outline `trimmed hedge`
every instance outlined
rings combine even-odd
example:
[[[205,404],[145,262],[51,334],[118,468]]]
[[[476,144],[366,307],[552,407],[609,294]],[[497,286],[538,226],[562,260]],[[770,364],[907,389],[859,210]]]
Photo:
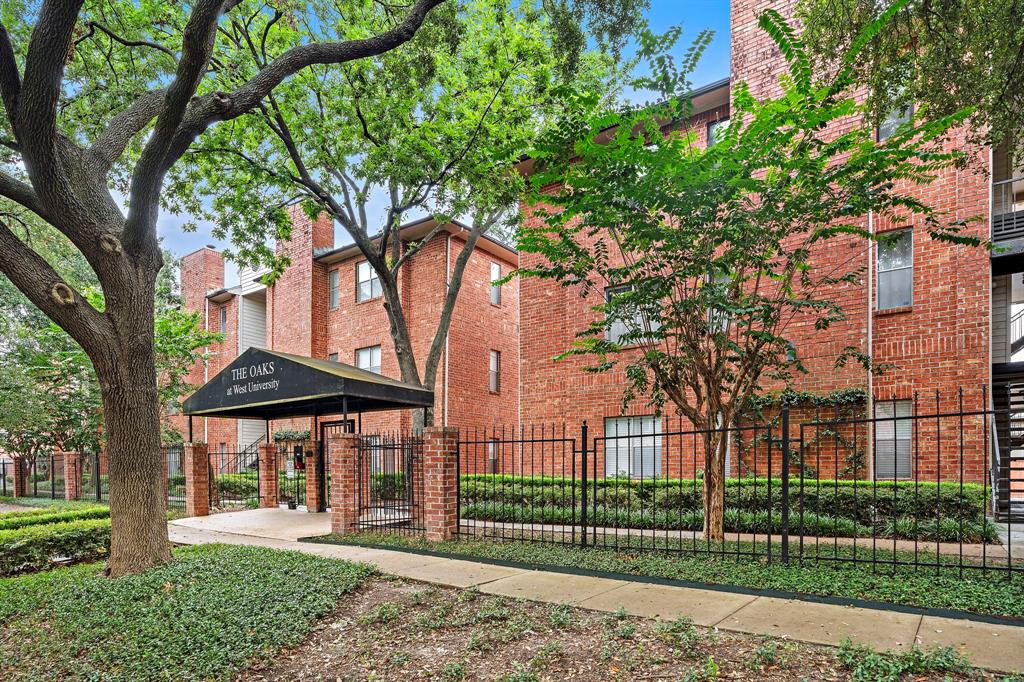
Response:
[[[14,529],[0,530],[0,576],[49,568],[56,558],[74,561],[97,560],[109,552],[111,527],[109,519],[93,519],[35,525]]]
[[[34,525],[47,524],[80,520],[109,518],[109,508],[104,506],[86,508],[77,510],[61,511],[41,509],[31,513],[13,512],[10,516],[6,514],[0,516],[0,530],[15,529]]]
[[[850,537],[893,537],[910,539],[976,542],[998,542],[995,526],[985,517],[986,493],[982,485],[951,483],[878,482],[850,480],[805,480],[802,499],[799,481],[790,480],[790,531],[798,532],[802,509],[804,534]],[[644,480],[608,478],[588,481],[588,522],[609,527],[678,530],[692,530],[702,528],[702,481],[690,479],[668,479]],[[579,520],[582,489],[580,482],[565,478],[475,474],[460,476],[460,498],[462,518],[506,522],[570,523]],[[726,529],[735,532],[777,532],[781,525],[782,498],[781,479],[772,479],[770,493],[767,478],[743,478],[726,480]]]

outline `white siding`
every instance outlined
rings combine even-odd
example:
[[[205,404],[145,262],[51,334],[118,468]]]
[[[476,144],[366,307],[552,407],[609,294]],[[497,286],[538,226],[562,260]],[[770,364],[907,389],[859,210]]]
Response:
[[[260,420],[243,420],[237,421],[238,437],[238,448],[241,450],[250,446],[263,438],[266,434],[266,425],[264,421]]]
[[[1010,316],[1011,284],[1009,275],[993,277],[992,292],[992,313],[991,317],[992,353],[992,362],[997,363],[1009,362],[1011,357],[1009,333],[1008,329]]]
[[[266,348],[266,306],[265,299],[246,296],[240,297],[239,318],[238,352],[241,353],[251,347]]]

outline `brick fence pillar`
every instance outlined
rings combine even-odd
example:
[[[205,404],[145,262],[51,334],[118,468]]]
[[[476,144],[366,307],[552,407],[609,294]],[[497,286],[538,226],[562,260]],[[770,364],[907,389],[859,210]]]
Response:
[[[80,500],[82,491],[82,452],[63,452],[63,468],[65,500]]]
[[[454,536],[458,528],[457,505],[457,429],[446,427],[429,427],[424,430],[423,474],[424,520],[425,537],[429,541],[449,540]]]
[[[29,487],[29,473],[30,469],[28,460],[23,457],[15,457],[13,461],[13,497],[26,497],[30,496]]]
[[[185,510],[187,517],[209,515],[210,507],[210,463],[206,443],[189,443],[184,445],[184,455],[185,493],[186,497]]]
[[[346,433],[333,436],[328,440],[328,454],[330,458],[331,511],[332,533],[345,535],[356,530],[358,518],[357,481],[358,435]]]
[[[307,446],[305,457],[305,472],[306,500],[307,512],[318,512],[323,509],[319,484],[320,480],[320,474],[318,465],[318,461],[321,455],[318,441],[311,441]]]
[[[258,471],[260,508],[277,508],[279,504],[279,477],[277,459],[277,445],[273,443],[264,443],[259,446],[259,466]]]

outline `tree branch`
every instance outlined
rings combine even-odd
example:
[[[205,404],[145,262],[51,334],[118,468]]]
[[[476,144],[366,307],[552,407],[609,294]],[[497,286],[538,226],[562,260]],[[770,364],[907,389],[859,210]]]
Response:
[[[88,152],[104,175],[121,155],[132,139],[160,112],[166,91],[161,89],[144,93],[125,109],[112,118],[107,128],[94,142]]]
[[[4,222],[0,221],[0,269],[16,287],[26,295],[29,300],[66,331],[87,351],[95,346],[96,339],[107,338],[110,331],[108,318],[93,307],[74,289],[36,252],[24,244]]]
[[[13,47],[6,27],[0,21],[0,94],[7,116],[13,128],[16,120],[18,98],[21,88],[21,80]]]
[[[94,21],[90,21],[85,24],[88,28],[88,32],[75,41],[76,45],[94,35],[97,29],[108,36],[112,40],[127,47],[146,47],[160,51],[170,57],[175,64],[177,63],[177,55],[171,50],[164,46],[154,42],[143,40],[132,40],[124,38],[117,34],[100,22]]]

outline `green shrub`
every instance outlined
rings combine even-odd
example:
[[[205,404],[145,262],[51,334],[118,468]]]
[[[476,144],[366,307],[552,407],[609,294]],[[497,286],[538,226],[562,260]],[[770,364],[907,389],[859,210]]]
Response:
[[[956,541],[962,536],[964,542],[999,541],[993,525],[985,517],[986,494],[982,485],[951,483],[879,482],[847,480],[804,480],[803,492],[796,476],[790,483],[790,528],[797,531],[802,518],[804,534],[867,537],[874,535],[910,539]],[[588,522],[611,527],[654,528],[672,530],[699,529],[702,525],[702,482],[695,479],[635,479],[616,478],[588,480]],[[564,478],[477,474],[460,476],[460,499],[463,518],[507,522],[568,523],[579,521],[582,502],[582,482]],[[781,479],[740,478],[726,480],[726,530],[738,532],[777,533],[781,527],[782,495]]]
[[[406,480],[404,472],[397,472],[395,473],[379,473],[373,474],[371,483],[373,496],[377,499],[400,499],[404,497],[406,488]]]
[[[109,518],[109,508],[104,505],[76,510],[62,511],[54,511],[42,509],[27,513],[15,512],[16,516],[10,516],[6,515],[0,516],[0,530],[21,528],[34,525],[55,523],[80,520]]]
[[[0,530],[0,576],[48,568],[55,559],[66,559],[72,561],[94,560],[108,554],[110,542],[110,519],[91,519],[29,526],[15,529]]]
[[[242,498],[258,496],[258,477],[256,473],[244,472],[239,473],[221,474],[216,477],[216,483],[219,493],[223,496],[235,497]]]

